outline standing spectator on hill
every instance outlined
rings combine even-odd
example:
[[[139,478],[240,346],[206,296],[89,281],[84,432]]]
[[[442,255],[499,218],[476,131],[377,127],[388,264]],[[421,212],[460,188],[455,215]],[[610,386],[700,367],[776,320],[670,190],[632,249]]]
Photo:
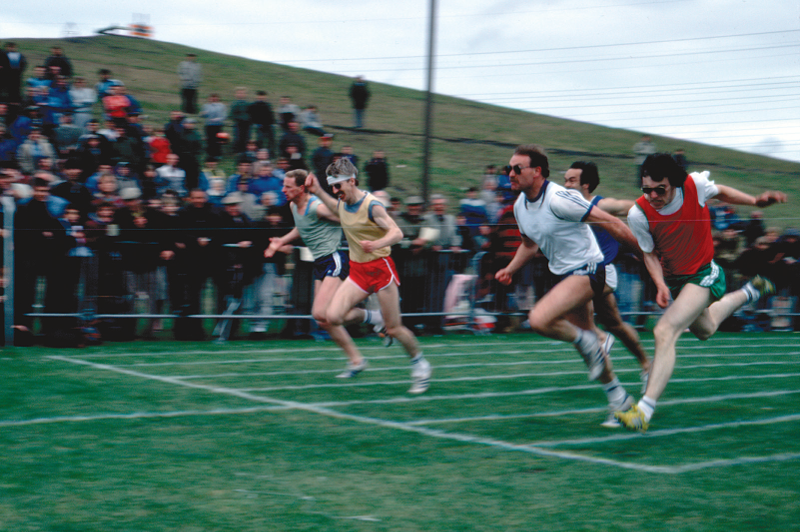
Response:
[[[46,58],[44,65],[47,71],[47,77],[53,81],[58,75],[63,76],[70,79],[73,75],[73,71],[71,63],[64,53],[62,48],[59,46],[53,46],[51,49],[51,55]]]
[[[643,195],[629,212],[628,222],[644,254],[644,262],[657,288],[656,303],[665,310],[654,328],[655,352],[646,391],[641,400],[627,408],[622,408],[614,415],[628,429],[646,431],[658,400],[669,382],[676,361],[676,342],[687,328],[700,339],[708,339],[715,333],[721,323],[740,307],[774,291],[774,285],[768,280],[756,277],[743,288],[726,294],[725,274],[713,261],[714,252],[708,202],[712,197],[731,204],[763,207],[787,201],[786,194],[776,191],[766,191],[754,197],[727,186],[719,185],[710,180],[708,172],[687,175],[667,152],[648,156],[641,169]]]
[[[54,146],[59,154],[60,158],[65,158],[71,152],[77,150],[83,130],[79,127],[73,124],[73,113],[64,113],[60,115],[60,123],[53,132]]]
[[[79,128],[84,129],[88,121],[92,119],[92,108],[97,100],[97,96],[95,90],[87,86],[83,77],[79,76],[75,78],[72,86],[69,91],[70,97],[74,106],[74,116],[73,123]]]
[[[27,67],[27,61],[24,55],[19,52],[16,43],[8,40],[4,45],[4,50],[8,61],[7,70],[3,73],[4,83],[5,87],[0,87],[0,93],[5,89],[6,102],[13,105],[19,105],[21,101],[21,86],[24,72]]]
[[[236,99],[230,109],[230,117],[234,124],[234,142],[233,147],[234,153],[239,154],[245,152],[247,143],[250,136],[251,121],[249,110],[250,104],[247,100],[247,88],[240,87],[235,90],[235,95]]]
[[[370,96],[370,92],[365,81],[362,76],[357,76],[351,86],[349,92],[349,96],[351,100],[354,113],[354,128],[364,128],[364,119],[365,113]]]
[[[128,114],[131,109],[131,100],[124,93],[124,89],[122,85],[115,85],[109,89],[109,95],[104,97],[102,101],[104,112],[106,119],[112,119],[117,125],[126,123]]]
[[[364,169],[368,177],[368,188],[373,192],[383,190],[389,185],[389,166],[383,150],[375,150],[372,157],[367,163]]]
[[[222,147],[220,135],[223,130],[224,123],[227,117],[227,107],[220,100],[219,94],[213,93],[208,97],[208,102],[204,104],[200,116],[206,120],[205,128],[206,142],[206,152],[209,157],[220,157],[222,153]]]
[[[283,131],[285,132],[289,131],[289,124],[298,119],[300,112],[300,107],[293,103],[290,96],[282,96],[279,101],[278,114],[280,118],[280,125]]]
[[[256,137],[256,141],[261,148],[267,148],[270,154],[274,153],[275,145],[275,134],[274,130],[275,116],[271,105],[267,99],[267,92],[259,89],[256,94],[256,100],[250,105],[249,112],[252,123],[255,127]]]
[[[198,110],[197,107],[197,99],[198,89],[202,80],[202,67],[196,60],[197,56],[193,53],[187,53],[184,61],[180,62],[177,71],[181,87],[181,108],[184,113],[189,114],[196,114]]]
[[[164,135],[164,130],[161,126],[153,130],[153,134],[148,137],[146,141],[149,147],[150,160],[153,164],[158,165],[166,164],[168,155],[172,152],[169,140]]]
[[[339,157],[349,160],[353,165],[358,168],[359,158],[354,152],[352,146],[347,145],[342,146],[340,154],[339,152]]]
[[[51,85],[51,80],[47,76],[47,70],[45,66],[41,65],[34,66],[33,76],[26,79],[25,83],[27,88],[33,88],[37,89],[42,87],[49,88]]]
[[[652,141],[651,136],[646,134],[641,136],[641,140],[633,146],[636,167],[636,173],[637,187],[641,186],[641,167],[646,157],[657,152],[656,146]]]

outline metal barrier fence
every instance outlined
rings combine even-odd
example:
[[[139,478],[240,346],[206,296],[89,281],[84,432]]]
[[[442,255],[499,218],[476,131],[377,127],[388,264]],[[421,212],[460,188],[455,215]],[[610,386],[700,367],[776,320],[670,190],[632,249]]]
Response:
[[[196,256],[170,261],[159,259],[155,242],[113,240],[101,246],[70,250],[56,274],[46,267],[41,272],[25,272],[25,278],[35,280],[35,293],[15,299],[14,282],[6,282],[4,298],[5,345],[13,345],[13,324],[19,325],[21,314],[33,331],[35,318],[38,331],[78,330],[112,340],[129,340],[152,335],[166,319],[172,321],[172,333],[176,339],[205,339],[203,320],[214,320],[212,336],[221,341],[231,338],[245,319],[248,332],[294,336],[320,335],[311,315],[313,293],[312,262],[298,248],[284,261],[265,262],[257,255],[232,245],[221,246],[205,256],[209,263],[204,263]],[[533,260],[520,271],[513,285],[506,287],[494,282],[494,274],[501,266],[493,254],[404,248],[398,245],[392,252],[401,280],[400,293],[404,324],[419,333],[430,334],[461,330],[475,333],[502,332],[524,327],[526,313],[554,282],[543,259]],[[617,264],[619,275],[618,301],[621,313],[629,322],[643,329],[660,310],[651,301],[652,297],[639,264],[623,256]],[[795,298],[777,297],[756,307],[748,307],[737,313],[738,330],[793,329]],[[14,257],[7,237],[4,242],[4,262],[7,272],[13,272]],[[28,302],[29,308],[13,307]]]

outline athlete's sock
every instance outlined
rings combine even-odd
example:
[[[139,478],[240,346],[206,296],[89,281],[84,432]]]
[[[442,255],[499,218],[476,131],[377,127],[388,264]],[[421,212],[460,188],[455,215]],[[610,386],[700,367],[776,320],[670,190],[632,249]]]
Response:
[[[645,416],[645,420],[649,422],[653,414],[656,407],[656,400],[650,398],[646,396],[643,396],[638,403],[639,408]]]
[[[741,290],[744,292],[747,298],[746,304],[752,303],[756,301],[761,297],[761,293],[754,287],[752,283],[748,282]]]
[[[621,405],[624,401],[628,394],[616,376],[615,376],[610,383],[602,384],[603,389],[607,396],[610,405],[615,406]]]

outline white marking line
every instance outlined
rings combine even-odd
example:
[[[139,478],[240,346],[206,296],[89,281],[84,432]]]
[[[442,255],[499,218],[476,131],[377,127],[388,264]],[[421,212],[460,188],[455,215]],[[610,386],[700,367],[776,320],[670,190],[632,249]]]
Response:
[[[560,451],[550,451],[536,446],[512,444],[507,442],[465,434],[451,433],[430,429],[405,423],[343,413],[316,405],[253,395],[229,388],[199,385],[170,378],[151,375],[103,364],[57,356],[52,356],[48,359],[59,360],[138,377],[227,395],[288,408],[292,408],[325,416],[420,434],[440,439],[446,439],[471,443],[476,443],[497,448],[520,451],[542,456],[573,460],[646,472],[674,474],[712,467],[723,467],[747,463],[792,460],[800,455],[784,454],[765,457],[746,457],[734,460],[721,460],[676,467],[655,466],[623,462]]]
[[[736,421],[732,422],[712,424],[694,427],[648,431],[646,437],[650,437],[669,436],[679,434],[686,434],[716,430],[749,426],[769,425],[781,423],[788,423],[800,421],[800,414],[794,414],[769,418],[754,420]],[[553,441],[532,442],[529,445],[552,447],[564,445],[580,445],[624,440],[642,437],[638,434],[625,433],[606,437]]]
[[[287,376],[291,375],[302,376],[317,374],[327,374],[340,373],[340,370],[308,370],[268,372],[203,374],[183,375],[174,375],[173,378],[189,380],[228,378],[237,378],[241,377],[249,379],[262,376]],[[351,380],[340,383],[332,384],[291,385],[265,388],[252,388],[248,391],[261,391],[311,389],[315,387],[350,386],[372,386],[381,382],[366,382],[359,380]],[[698,369],[724,367],[776,366],[795,365],[800,364],[800,360],[780,362],[776,361],[679,366],[678,370]],[[504,375],[484,375],[477,377],[463,377],[462,380],[471,380],[530,377],[544,377],[586,374],[586,370],[576,371],[545,372]],[[457,368],[532,365],[543,363],[534,361],[521,361],[521,362],[448,365],[435,364],[436,370]],[[382,367],[370,366],[368,373],[392,371],[408,371],[408,366]],[[615,373],[619,374],[640,372],[640,368],[615,368]],[[437,379],[437,382],[452,382],[458,379]],[[557,364],[570,364],[575,361],[564,361]]]
[[[265,349],[231,349],[151,352],[99,353],[86,353],[77,358],[83,359],[132,357],[137,358],[169,356],[173,357],[180,356],[246,354],[283,354],[287,352],[298,353],[319,353],[323,352],[342,353],[338,347],[291,348],[286,347]],[[571,346],[562,342],[544,341],[509,342],[469,342],[463,343],[455,342],[440,344],[420,344],[424,351],[439,349],[479,348],[499,346],[506,347],[523,346],[529,348],[540,345],[550,346],[554,349],[527,349],[520,351],[495,351],[489,355],[552,353],[575,353]],[[725,352],[727,347],[716,345],[717,342],[734,341],[741,343],[742,339],[722,338],[716,339],[711,344],[691,338],[678,340],[679,349],[697,351],[721,350],[720,356],[742,356],[740,355],[730,355]],[[759,343],[759,348],[800,348],[800,343]],[[341,356],[325,358],[285,358],[268,360],[292,362],[291,361],[303,362],[311,360],[342,360]],[[448,355],[438,354],[434,356],[487,356],[486,351],[474,353],[456,353]],[[387,351],[381,346],[357,345],[361,351]],[[642,344],[647,345],[655,343],[652,339],[643,339]],[[405,358],[401,354],[379,358]],[[680,345],[683,343],[691,343],[699,345]],[[799,352],[773,354],[795,354]],[[620,347],[615,353],[623,352]],[[679,354],[682,359],[687,355]],[[391,348],[391,350],[399,350],[399,348]]]
[[[25,420],[6,420],[0,421],[0,427],[9,427],[44,424],[109,420],[129,420],[163,418],[170,418],[192,416],[219,415],[233,415],[264,412],[273,412],[286,410],[286,407],[278,406],[266,406],[264,407],[234,408],[228,409],[214,409],[206,411],[194,410],[181,411],[159,412],[114,413],[78,416],[62,416],[46,418],[37,418]]]
[[[244,364],[260,364],[280,362],[291,362],[306,363],[312,361],[342,361],[342,357],[316,357],[314,358],[287,358],[277,359],[265,358],[233,359],[185,362],[169,362],[147,363],[121,364],[117,367],[156,367],[179,366],[198,366]],[[492,355],[525,355],[532,356],[546,354],[563,353],[571,358],[550,360],[522,361],[517,363],[544,364],[569,364],[581,361],[575,351],[553,350],[540,350],[538,351],[506,351]],[[784,352],[774,353],[727,353],[723,352],[715,353],[679,355],[678,359],[699,358],[727,358],[781,356],[793,356],[800,355],[800,351]],[[469,357],[478,356],[487,357],[486,353],[473,352],[471,353],[447,353],[434,355],[426,354],[426,358],[433,360],[443,357]],[[387,355],[383,356],[368,357],[371,360],[407,359],[407,355]]]
[[[606,407],[593,407],[595,408],[575,409],[544,412],[537,412],[525,414],[493,414],[485,416],[479,416],[452,418],[429,419],[407,422],[412,425],[433,425],[453,423],[461,423],[479,421],[497,421],[541,417],[556,417],[568,415],[577,415],[590,413],[605,412]],[[759,392],[743,394],[731,394],[706,397],[690,398],[660,401],[658,405],[679,405],[683,404],[724,402],[742,399],[751,399],[777,397],[795,394],[800,394],[800,390],[784,390],[782,391]],[[631,434],[630,437],[638,437],[638,435]]]
[[[318,406],[291,401],[280,400],[268,397],[257,396],[228,388],[202,385],[165,377],[150,375],[135,371],[104,364],[60,356],[49,356],[47,358],[146,379],[217,393],[304,411],[338,419],[345,420],[415,433],[431,437],[470,443],[475,443],[501,449],[519,451],[542,456],[573,460],[596,464],[600,464],[641,471],[664,473],[674,473],[673,468],[621,462],[608,459],[585,456],[569,452],[555,451],[524,445],[520,445],[466,434],[450,433],[410,425],[405,423],[343,413]]]

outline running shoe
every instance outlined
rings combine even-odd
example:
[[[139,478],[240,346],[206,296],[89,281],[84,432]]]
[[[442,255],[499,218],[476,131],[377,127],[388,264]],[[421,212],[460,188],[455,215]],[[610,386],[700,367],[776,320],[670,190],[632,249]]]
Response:
[[[622,426],[615,416],[615,412],[628,410],[630,408],[634,405],[634,400],[632,396],[628,394],[620,405],[609,405],[609,410],[605,421],[600,425],[607,428],[617,428]]]
[[[420,359],[412,363],[412,369],[411,373],[412,381],[412,386],[407,392],[413,394],[421,394],[428,390],[430,383],[430,379],[432,372],[431,364],[424,358],[420,358]]]
[[[368,363],[366,359],[362,359],[361,363],[356,365],[348,364],[347,368],[341,373],[337,375],[337,378],[341,378],[346,379],[353,378],[363,371],[368,367]]]
[[[647,431],[649,424],[645,419],[645,415],[638,407],[638,405],[634,404],[628,410],[622,411],[618,411],[614,413],[616,419],[629,430],[642,432],[643,433]]]

